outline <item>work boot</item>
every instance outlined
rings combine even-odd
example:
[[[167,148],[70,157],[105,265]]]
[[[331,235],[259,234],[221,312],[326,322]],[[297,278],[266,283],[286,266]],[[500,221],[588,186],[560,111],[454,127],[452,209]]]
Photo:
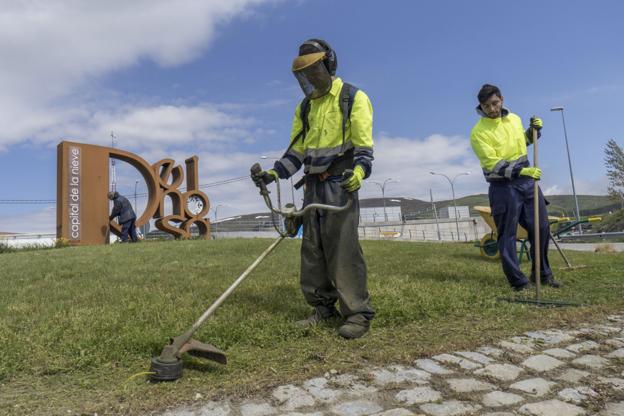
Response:
[[[541,277],[540,281],[541,285],[553,287],[551,288],[559,288],[563,285],[561,283],[557,281],[551,276],[547,277],[548,278]],[[531,275],[530,279],[533,284],[535,284],[535,276]]]
[[[309,317],[302,320],[297,321],[294,325],[304,328],[312,327],[318,325],[320,322],[339,316],[338,312],[335,307],[317,306]]]
[[[559,288],[563,285],[562,284],[554,279],[555,278],[550,277],[544,284],[554,288]]]
[[[354,339],[359,338],[365,334],[369,329],[370,325],[370,321],[361,315],[356,315],[348,318],[344,324],[338,328],[338,332],[341,337],[348,339]]]
[[[525,290],[529,290],[531,287],[531,283],[527,281],[526,283],[516,286],[512,286],[512,289],[517,292],[520,292]]]

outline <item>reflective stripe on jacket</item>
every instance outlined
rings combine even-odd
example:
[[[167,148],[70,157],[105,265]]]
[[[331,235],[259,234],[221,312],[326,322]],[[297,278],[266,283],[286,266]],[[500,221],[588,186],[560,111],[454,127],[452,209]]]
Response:
[[[316,174],[325,172],[332,162],[341,154],[352,148],[354,152],[354,165],[361,165],[365,173],[365,178],[371,175],[373,152],[372,123],[373,115],[372,105],[368,97],[361,89],[355,95],[350,118],[347,122],[343,147],[342,114],[340,108],[340,93],[343,83],[339,77],[333,81],[330,92],[325,96],[311,100],[308,116],[309,129],[303,141],[300,137],[281,160],[276,162],[274,168],[281,178],[288,178],[298,171],[305,164],[305,174]],[[296,109],[291,132],[291,141],[296,138],[302,127],[299,104]]]
[[[477,111],[482,117],[472,129],[470,141],[472,148],[479,160],[485,177],[488,182],[511,180],[518,177],[522,168],[530,166],[527,156],[527,133],[524,129],[520,117],[503,108],[502,117],[494,118],[488,118],[478,107]]]

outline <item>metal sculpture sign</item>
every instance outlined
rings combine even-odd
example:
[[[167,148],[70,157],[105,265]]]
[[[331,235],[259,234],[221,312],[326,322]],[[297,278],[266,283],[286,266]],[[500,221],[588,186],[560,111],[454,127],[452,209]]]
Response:
[[[210,207],[208,198],[199,188],[197,155],[186,159],[186,188],[184,192],[179,188],[185,178],[184,169],[172,159],[163,159],[151,165],[138,155],[115,148],[64,141],[57,146],[57,238],[66,238],[71,244],[80,245],[107,244],[110,231],[119,236],[121,231],[119,224],[108,220],[109,210],[109,201],[107,197],[109,186],[109,173],[108,164],[110,158],[126,162],[138,170],[145,182],[148,194],[148,200],[144,211],[137,217],[136,226],[140,227],[154,217],[157,229],[173,235],[177,240],[191,237],[191,228],[194,224],[198,229],[200,237],[206,239],[210,237],[210,223],[206,216]],[[164,203],[168,197],[171,201],[172,213],[167,216]]]

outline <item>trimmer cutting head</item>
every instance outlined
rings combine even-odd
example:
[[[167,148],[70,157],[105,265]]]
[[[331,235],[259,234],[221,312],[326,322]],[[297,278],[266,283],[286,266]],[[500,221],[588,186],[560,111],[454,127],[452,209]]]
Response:
[[[150,369],[151,374],[149,378],[153,381],[174,381],[182,377],[183,362],[180,358],[181,354],[187,352],[193,356],[217,362],[221,364],[227,364],[227,358],[224,352],[210,344],[203,343],[194,339],[190,339],[190,331],[178,337],[171,339],[169,344],[164,347],[160,355],[152,358]]]
[[[170,363],[161,362],[158,357],[153,357],[151,361],[150,372],[151,372],[150,379],[153,381],[174,381],[182,377],[183,367],[183,363],[181,359]]]

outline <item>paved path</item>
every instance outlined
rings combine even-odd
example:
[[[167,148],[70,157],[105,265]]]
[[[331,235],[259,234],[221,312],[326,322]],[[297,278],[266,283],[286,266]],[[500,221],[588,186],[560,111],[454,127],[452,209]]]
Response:
[[[265,396],[243,401],[232,400],[205,403],[196,407],[167,411],[161,416],[312,416],[333,415],[356,416],[454,416],[469,415],[492,416],[574,416],[581,415],[624,416],[624,315],[608,316],[602,324],[580,324],[576,330],[551,330],[530,332],[504,340],[495,345],[480,347],[473,351],[456,351],[416,360],[412,366],[389,365],[385,367],[363,369],[358,372],[342,374],[332,370],[322,376],[308,380],[300,384],[280,386]]]
[[[583,251],[587,251],[594,252],[598,247],[598,249],[606,247],[611,250],[616,252],[620,252],[624,251],[624,243],[615,243],[606,242],[602,243],[559,243],[561,248],[566,250]],[[555,248],[554,244],[550,243],[550,248]]]

